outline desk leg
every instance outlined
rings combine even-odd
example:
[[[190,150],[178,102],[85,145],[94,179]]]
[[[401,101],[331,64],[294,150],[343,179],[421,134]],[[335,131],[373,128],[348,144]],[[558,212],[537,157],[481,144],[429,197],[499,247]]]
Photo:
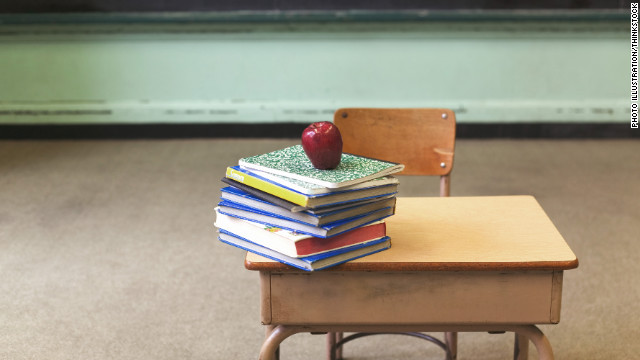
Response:
[[[335,360],[337,359],[335,346],[336,343],[337,333],[332,332],[328,332],[326,336],[327,342],[327,360]]]
[[[452,360],[456,360],[457,358],[457,342],[458,336],[457,332],[445,332],[445,343],[447,348],[449,352],[450,359]]]
[[[265,342],[267,338],[268,339],[272,331],[274,330],[275,326],[276,325],[266,325],[265,328]],[[272,360],[280,360],[280,347],[278,346],[275,351],[274,354],[274,359]]]
[[[528,347],[528,341],[532,342],[536,348],[538,354],[539,360],[554,360],[554,356],[550,343],[547,338],[537,326],[533,325],[508,325],[503,327],[498,325],[493,328],[489,328],[477,326],[454,326],[449,327],[440,327],[417,329],[419,331],[479,331],[508,331],[515,332],[517,340],[516,351],[515,355],[517,360],[526,359],[526,351],[522,351]],[[268,328],[267,336],[261,348],[259,360],[275,360],[276,353],[281,342],[290,336],[300,332],[333,332],[356,331],[367,331],[376,332],[389,331],[400,332],[414,329],[410,327],[396,329],[387,327],[375,328],[377,327],[348,328],[344,326],[293,326],[277,325],[278,326]],[[447,341],[453,342],[451,338]],[[335,343],[335,336],[333,339]]]
[[[546,336],[534,325],[514,326],[511,331],[516,332],[516,354],[514,354],[516,360],[526,359],[528,354],[528,340],[531,340],[536,348],[540,360],[553,360],[554,357],[550,343]]]
[[[339,342],[343,339],[343,332],[327,332],[327,360],[342,360],[342,346],[335,348],[335,344]]]
[[[280,343],[290,336],[299,332],[303,330],[292,327],[287,327],[282,325],[278,325],[268,330],[268,335],[265,340],[261,348],[260,353],[259,360],[276,360],[276,354],[278,351]]]
[[[514,356],[514,360],[528,360],[529,339],[526,337],[517,333],[515,335]]]

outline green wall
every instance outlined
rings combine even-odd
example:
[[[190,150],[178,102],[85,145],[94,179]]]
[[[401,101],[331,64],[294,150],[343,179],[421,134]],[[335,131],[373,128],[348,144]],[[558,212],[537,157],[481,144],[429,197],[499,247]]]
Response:
[[[615,19],[592,21],[561,20],[537,21],[408,21],[352,22],[140,23],[132,22],[68,24],[0,24],[0,124],[55,123],[131,123],[304,122],[331,120],[334,109],[347,106],[394,107],[447,107],[456,110],[458,122],[629,122],[629,22]]]

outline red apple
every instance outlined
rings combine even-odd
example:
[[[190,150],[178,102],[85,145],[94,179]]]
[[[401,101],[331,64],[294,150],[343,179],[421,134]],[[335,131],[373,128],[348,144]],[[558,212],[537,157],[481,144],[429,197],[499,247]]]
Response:
[[[323,170],[333,169],[337,167],[341,160],[343,142],[341,135],[338,129],[333,123],[324,121],[325,122],[317,122],[310,125],[303,131],[301,139],[303,148],[307,156],[315,168]]]

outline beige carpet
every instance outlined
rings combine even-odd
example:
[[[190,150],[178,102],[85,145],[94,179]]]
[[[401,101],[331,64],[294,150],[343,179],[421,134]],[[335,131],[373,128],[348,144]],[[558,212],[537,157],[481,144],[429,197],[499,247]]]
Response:
[[[0,359],[256,359],[264,333],[259,321],[257,274],[243,269],[243,251],[218,243],[212,221],[224,169],[241,157],[287,146],[296,140],[189,140],[181,141],[102,141],[0,142]],[[524,194],[535,195],[578,256],[580,267],[565,274],[561,324],[542,327],[551,341],[557,359],[639,359],[640,243],[640,141],[574,141],[458,140],[452,185],[452,196]],[[345,351],[347,359],[442,359],[442,353],[429,343],[399,335],[364,339],[350,344]],[[510,359],[513,335],[460,334],[459,359]],[[298,334],[287,340],[282,347],[282,359],[324,359],[324,336]],[[437,179],[402,177],[400,195],[437,195]],[[530,358],[537,358],[532,345]]]

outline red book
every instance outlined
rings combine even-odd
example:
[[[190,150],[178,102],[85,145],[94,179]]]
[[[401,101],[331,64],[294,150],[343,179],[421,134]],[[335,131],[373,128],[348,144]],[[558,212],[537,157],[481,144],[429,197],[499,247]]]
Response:
[[[304,257],[375,240],[386,236],[386,225],[384,221],[379,221],[327,238],[320,238],[298,233],[259,223],[230,216],[216,212],[216,226],[224,231],[253,243],[270,249],[291,257]]]

